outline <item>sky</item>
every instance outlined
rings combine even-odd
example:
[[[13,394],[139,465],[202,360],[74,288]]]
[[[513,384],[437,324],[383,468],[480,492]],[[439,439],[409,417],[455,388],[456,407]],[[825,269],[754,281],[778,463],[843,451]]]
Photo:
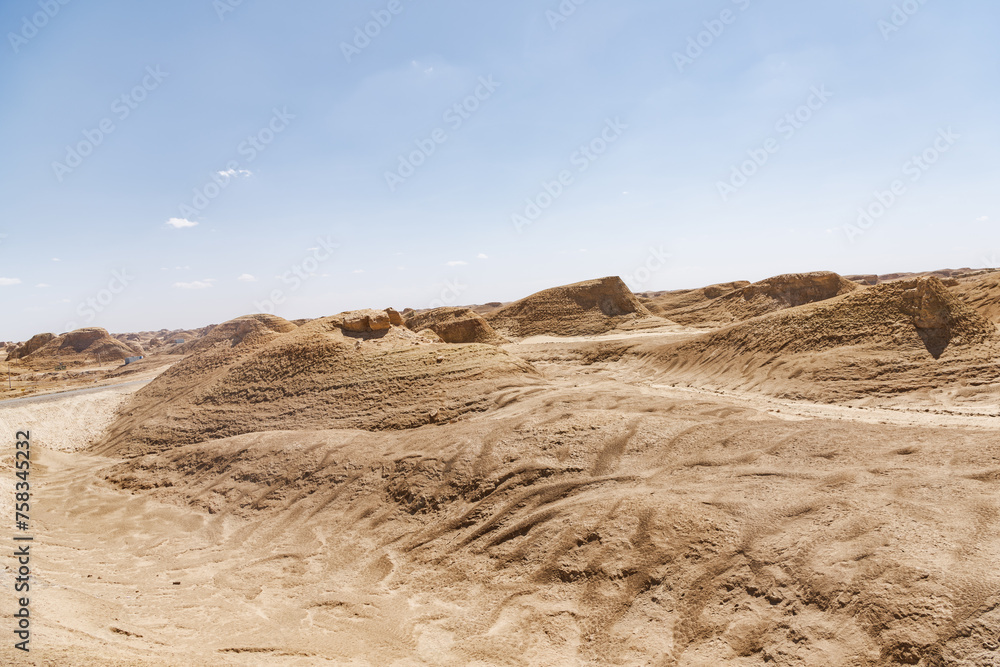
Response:
[[[504,2],[184,0],[148,4],[127,0],[8,0],[0,9],[0,341],[96,325],[117,332],[200,327],[258,311],[305,319],[366,307],[420,308],[513,300],[548,287],[617,274],[635,291],[679,289],[812,270],[877,273],[1000,265],[998,192],[1000,5],[991,0],[844,0],[805,3],[786,0],[508,0]]]

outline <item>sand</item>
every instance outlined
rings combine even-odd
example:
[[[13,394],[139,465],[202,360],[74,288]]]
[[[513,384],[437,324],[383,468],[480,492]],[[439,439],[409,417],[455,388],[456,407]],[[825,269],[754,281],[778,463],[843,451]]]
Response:
[[[662,328],[559,337],[549,334],[497,346],[435,344],[369,315],[348,346],[343,328],[357,316],[321,319],[266,339],[203,349],[148,384],[0,405],[0,428],[36,430],[34,645],[31,661],[0,647],[0,660],[22,664],[97,665],[961,665],[995,665],[1000,644],[1000,501],[1000,417],[992,367],[973,367],[996,333],[980,310],[945,296],[939,283],[926,282],[869,288],[774,312],[710,333],[663,322]],[[157,447],[117,448],[134,406],[156,407],[149,391],[180,392],[184,383],[218,398],[232,395],[223,377],[258,378],[289,350],[324,342],[320,378],[337,378],[336,368],[384,372],[383,355],[446,350],[480,359],[509,359],[530,381],[502,380],[468,396],[484,408],[391,430],[337,418],[316,421],[279,406],[241,432],[191,430],[163,411],[160,426],[177,436]],[[435,362],[419,394],[444,391],[463,374]],[[875,386],[834,371],[880,361],[887,370]],[[919,328],[947,328],[954,337],[935,358]],[[782,359],[811,366],[812,376],[782,377]],[[382,416],[407,414],[412,404],[401,397],[378,408]],[[0,492],[10,502],[10,455],[4,456]],[[683,347],[701,350],[682,366],[668,361]],[[0,613],[9,617],[12,595],[0,596]],[[326,380],[299,395],[321,397]],[[852,339],[836,328],[853,317]],[[795,381],[816,395],[801,396]]]

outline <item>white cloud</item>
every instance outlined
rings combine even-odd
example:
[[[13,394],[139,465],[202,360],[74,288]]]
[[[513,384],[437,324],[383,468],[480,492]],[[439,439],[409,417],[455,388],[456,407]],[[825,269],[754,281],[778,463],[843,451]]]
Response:
[[[0,286],[9,286],[21,284],[21,280],[16,278],[6,278],[0,277]]]
[[[982,216],[976,219],[980,222],[986,222],[990,220],[989,216]]]
[[[468,263],[464,261],[450,261],[446,263],[450,267],[466,266]]]
[[[214,281],[214,279],[204,279],[206,280],[184,283],[186,282],[178,282],[174,284],[174,287],[183,289],[197,290],[211,288]]]
[[[197,226],[200,223],[181,218],[172,218],[167,221],[167,225],[177,229],[184,228],[189,228]]]
[[[237,170],[235,169],[229,169],[222,171],[218,171],[217,174],[221,176],[236,177],[247,177],[252,176],[252,172],[248,170],[242,169]]]
[[[249,282],[255,282],[258,280],[254,276],[250,274],[244,273],[238,277],[238,281]]]
[[[52,261],[55,262],[59,262],[62,260],[58,258],[52,258],[51,262]]]
[[[356,269],[358,270],[355,270],[351,273],[357,274],[361,274],[365,273],[365,270],[361,269]]]
[[[479,253],[477,256],[477,258],[481,260],[485,260],[489,258],[488,257],[485,253]]]
[[[35,286],[38,288],[47,288],[51,286],[49,285],[44,283],[40,283]]]

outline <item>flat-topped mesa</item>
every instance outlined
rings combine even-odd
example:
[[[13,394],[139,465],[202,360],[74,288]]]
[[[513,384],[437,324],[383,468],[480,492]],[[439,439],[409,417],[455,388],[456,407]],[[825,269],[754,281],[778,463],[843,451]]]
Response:
[[[413,331],[417,332],[429,329],[439,336],[441,340],[447,343],[481,343],[498,345],[511,342],[497,333],[483,317],[469,308],[455,307],[443,307],[435,309],[411,314],[405,321],[407,327]]]
[[[605,277],[541,291],[497,310],[486,314],[485,318],[499,334],[511,337],[526,337],[536,335],[593,335],[607,332],[624,324],[654,316],[629,289],[619,277]]]

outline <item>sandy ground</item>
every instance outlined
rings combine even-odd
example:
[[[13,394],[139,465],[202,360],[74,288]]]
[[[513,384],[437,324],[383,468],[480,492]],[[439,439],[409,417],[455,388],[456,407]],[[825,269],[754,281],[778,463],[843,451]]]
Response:
[[[805,403],[639,380],[611,364],[592,366],[543,364],[548,386],[512,389],[498,398],[499,411],[450,425],[394,433],[336,432],[256,434],[186,448],[168,458],[146,457],[134,468],[82,451],[110,425],[118,409],[139,384],[0,405],[0,431],[8,441],[18,429],[30,428],[33,436],[33,650],[29,657],[0,645],[2,664],[67,665],[763,665],[998,664],[999,558],[1000,417]],[[14,482],[9,448],[4,448],[0,507],[9,515]],[[4,559],[0,617],[11,620],[12,559]]]
[[[148,383],[150,379],[134,380],[104,388],[72,391],[64,393],[4,401],[0,401],[0,428],[6,437],[12,437],[16,430],[30,430],[35,445],[51,450],[69,452],[83,449],[106,430],[115,417],[120,406],[135,392]]]

